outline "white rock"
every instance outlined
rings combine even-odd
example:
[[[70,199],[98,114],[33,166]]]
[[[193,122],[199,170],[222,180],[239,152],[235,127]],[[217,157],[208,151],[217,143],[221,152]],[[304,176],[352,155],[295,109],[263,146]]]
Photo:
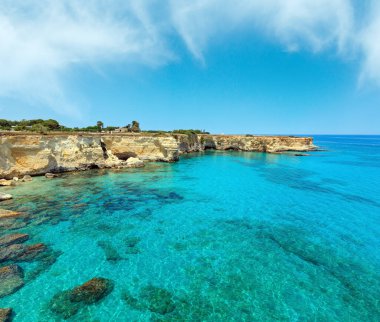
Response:
[[[13,177],[13,181],[17,181],[15,182],[19,181],[19,178],[18,177]]]
[[[13,198],[13,196],[9,194],[7,194],[1,193],[0,196],[0,201],[3,201],[8,200]]]
[[[144,166],[144,162],[138,158],[132,157],[131,157],[127,159],[126,163],[128,167],[142,167]]]

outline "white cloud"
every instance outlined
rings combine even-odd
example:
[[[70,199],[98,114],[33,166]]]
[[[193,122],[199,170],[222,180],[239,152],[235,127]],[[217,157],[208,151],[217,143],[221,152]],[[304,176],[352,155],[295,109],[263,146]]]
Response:
[[[380,87],[380,3],[373,1],[371,9],[371,13],[369,17],[369,23],[365,27],[359,34],[358,39],[359,43],[363,50],[362,51],[364,57],[362,70],[360,78],[361,82],[366,81],[374,82]]]
[[[160,66],[176,59],[180,55],[170,44],[173,36],[179,35],[189,50],[199,62],[206,63],[206,49],[213,44],[214,38],[223,37],[226,41],[237,32],[259,33],[273,43],[277,43],[290,52],[305,50],[316,52],[333,49],[343,58],[350,56],[362,57],[361,79],[380,82],[380,6],[373,0],[373,7],[368,22],[364,21],[363,14],[357,15],[352,0],[265,0],[223,0],[138,0],[122,1],[90,0],[86,1],[74,0],[59,1],[43,0],[25,0],[21,1],[0,0],[0,96],[13,96],[35,104],[42,104],[65,114],[78,115],[79,108],[69,98],[68,89],[65,85],[65,76],[78,65],[100,66],[105,63],[116,63],[125,61],[153,66]]]

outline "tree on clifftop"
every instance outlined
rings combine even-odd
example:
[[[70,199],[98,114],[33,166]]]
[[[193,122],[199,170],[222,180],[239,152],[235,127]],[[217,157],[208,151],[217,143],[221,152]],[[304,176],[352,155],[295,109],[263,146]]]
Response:
[[[101,132],[104,125],[102,121],[97,121],[97,127],[99,132]]]

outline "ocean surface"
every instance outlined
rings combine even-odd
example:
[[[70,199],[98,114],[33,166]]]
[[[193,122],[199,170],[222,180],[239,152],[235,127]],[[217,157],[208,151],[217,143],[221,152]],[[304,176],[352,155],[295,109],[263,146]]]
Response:
[[[184,155],[177,164],[152,163],[141,169],[117,170],[93,170],[85,172],[65,174],[56,179],[34,178],[32,182],[1,190],[14,194],[14,200],[0,203],[2,208],[25,212],[25,217],[13,225],[13,230],[1,231],[1,235],[11,232],[22,232],[30,234],[28,244],[45,243],[48,247],[46,255],[33,261],[17,263],[25,270],[25,286],[13,294],[0,299],[0,307],[13,307],[15,314],[14,321],[61,321],[64,317],[52,310],[55,294],[74,288],[94,277],[109,278],[115,283],[110,294],[95,304],[83,305],[67,321],[380,321],[380,136],[315,136],[315,143],[327,151],[313,152],[308,156],[298,157],[291,153],[282,155],[246,152],[218,151]]]

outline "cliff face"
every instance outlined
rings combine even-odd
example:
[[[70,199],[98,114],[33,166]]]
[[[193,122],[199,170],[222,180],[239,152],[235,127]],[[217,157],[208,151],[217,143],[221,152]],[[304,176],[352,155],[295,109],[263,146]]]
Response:
[[[200,151],[207,149],[253,151],[270,152],[289,151],[309,151],[315,148],[310,138],[267,136],[251,136],[190,135],[170,134],[56,134],[49,135],[27,134],[0,134],[0,178],[10,178],[27,174],[36,175],[48,172],[59,172],[90,168],[102,168],[119,166],[130,157],[137,157],[143,160],[152,161],[163,161],[168,162],[177,161],[181,153]]]

